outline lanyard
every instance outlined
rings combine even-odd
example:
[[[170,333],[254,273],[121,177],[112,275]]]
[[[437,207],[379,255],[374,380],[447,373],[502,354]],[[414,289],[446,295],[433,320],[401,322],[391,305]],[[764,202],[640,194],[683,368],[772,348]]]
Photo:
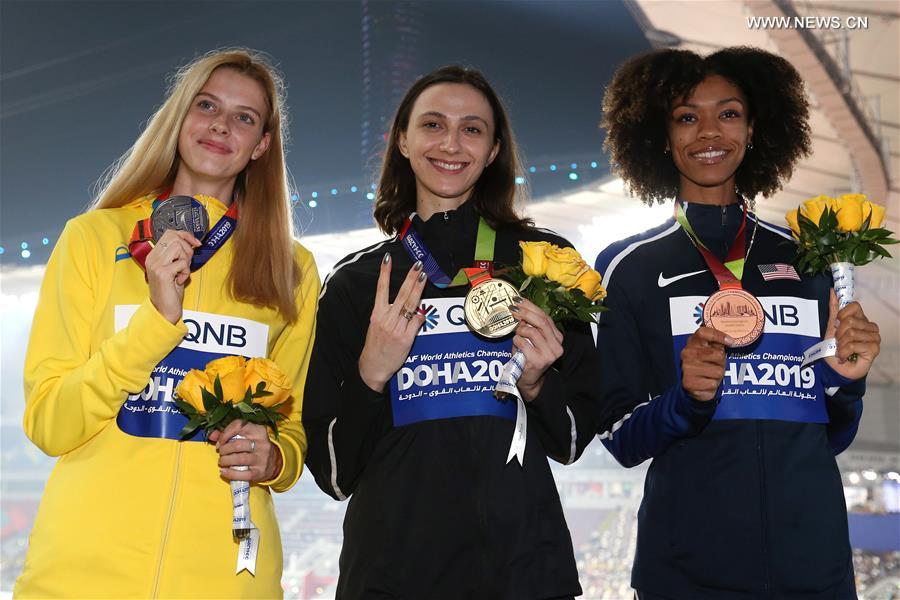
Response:
[[[206,264],[217,251],[221,248],[234,232],[239,216],[236,202],[232,202],[225,214],[212,226],[199,247],[195,250],[191,260],[190,271],[194,272]],[[144,271],[146,258],[154,246],[151,223],[152,216],[136,222],[128,245],[130,254]],[[156,209],[160,202],[168,197],[167,193],[153,201],[153,209]]]
[[[487,223],[484,218],[480,216],[475,248],[474,264],[472,268],[465,268],[458,271],[452,280],[441,268],[415,229],[412,220],[416,213],[412,213],[406,219],[400,233],[400,240],[408,255],[415,261],[421,261],[429,280],[438,288],[456,287],[470,283],[474,284],[492,276],[494,252],[496,233]]]
[[[744,206],[742,222],[736,237],[730,247],[724,263],[703,244],[689,223],[682,202],[676,200],[675,218],[700,252],[719,285],[720,289],[731,288],[741,288],[741,281],[746,258],[745,251],[747,210]]]

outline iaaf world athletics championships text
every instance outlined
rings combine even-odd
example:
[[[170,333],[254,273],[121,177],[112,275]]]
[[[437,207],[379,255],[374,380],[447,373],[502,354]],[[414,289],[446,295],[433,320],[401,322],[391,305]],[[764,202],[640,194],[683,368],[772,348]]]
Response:
[[[843,29],[858,30],[868,29],[868,16],[849,16],[842,18],[838,16],[773,16],[757,17],[747,17],[747,24],[749,29],[804,29],[837,30]]]

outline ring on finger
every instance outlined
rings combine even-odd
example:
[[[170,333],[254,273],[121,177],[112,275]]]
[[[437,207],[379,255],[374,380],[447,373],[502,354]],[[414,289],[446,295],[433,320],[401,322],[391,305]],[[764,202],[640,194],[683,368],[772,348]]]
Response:
[[[410,311],[405,308],[401,308],[400,312],[400,316],[408,321],[412,321],[411,320],[415,314],[415,312]]]
[[[255,442],[254,440],[250,440],[250,453],[253,453],[255,450]]]

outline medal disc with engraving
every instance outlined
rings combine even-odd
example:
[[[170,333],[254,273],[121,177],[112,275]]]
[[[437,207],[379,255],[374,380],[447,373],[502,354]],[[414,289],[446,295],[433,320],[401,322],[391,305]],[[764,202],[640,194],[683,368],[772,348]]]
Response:
[[[765,316],[760,302],[750,293],[740,288],[727,288],[721,289],[710,296],[703,307],[703,321],[705,326],[721,331],[731,337],[734,341],[734,347],[740,347],[749,345],[758,339],[763,331]]]
[[[209,216],[204,206],[193,197],[181,195],[171,197],[160,202],[154,209],[150,218],[153,237],[154,241],[158,241],[167,230],[171,229],[188,232],[201,241],[209,229]]]
[[[516,328],[517,322],[510,310],[519,294],[515,286],[504,280],[490,278],[474,285],[465,297],[464,312],[466,321],[470,329],[480,335],[490,338],[500,338],[510,333]]]

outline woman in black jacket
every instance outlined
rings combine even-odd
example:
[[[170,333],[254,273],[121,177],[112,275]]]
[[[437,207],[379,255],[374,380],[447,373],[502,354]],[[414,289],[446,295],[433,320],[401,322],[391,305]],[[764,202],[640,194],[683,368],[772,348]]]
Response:
[[[520,162],[504,107],[483,76],[472,69],[445,66],[417,80],[401,102],[391,128],[375,206],[375,219],[383,231],[395,237],[345,257],[326,280],[320,300],[317,333],[307,385],[303,419],[310,441],[307,463],[321,489],[340,501],[351,497],[345,520],[338,598],[569,598],[581,593],[569,534],[546,456],[567,464],[577,459],[601,422],[591,379],[595,361],[590,333],[585,325],[559,331],[548,317],[527,300],[516,303],[516,331],[496,339],[480,338],[465,325],[463,299],[470,288],[461,268],[516,265],[520,260],[519,240],[545,241],[568,246],[564,239],[538,229],[515,211]],[[527,424],[523,464],[507,459],[517,418],[517,401],[499,401],[490,393],[515,345],[526,354],[526,366],[517,386],[526,404]]]
[[[621,463],[630,467],[652,458],[638,519],[638,541],[631,583],[641,598],[855,598],[853,572],[841,478],[834,457],[851,443],[861,416],[865,377],[880,348],[878,329],[855,302],[838,312],[829,277],[801,275],[793,266],[797,249],[788,231],[760,220],[750,210],[755,196],[775,194],[810,147],[807,101],[799,73],[784,59],[754,48],[725,48],[705,58],[681,49],[656,51],[630,60],[618,70],[604,100],[607,144],[619,174],[646,203],[673,201],[674,217],[657,228],[611,245],[596,260],[609,296],[598,327],[599,386],[614,417],[600,429],[600,439]],[[837,355],[803,367],[803,352],[824,337],[837,337]]]

